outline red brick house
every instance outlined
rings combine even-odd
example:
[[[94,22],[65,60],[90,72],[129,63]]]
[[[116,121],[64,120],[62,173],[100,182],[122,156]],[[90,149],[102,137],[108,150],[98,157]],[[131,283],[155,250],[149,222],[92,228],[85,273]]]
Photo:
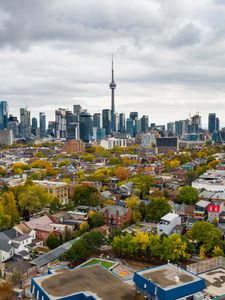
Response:
[[[132,219],[132,210],[129,208],[127,208],[115,205],[109,205],[100,210],[103,213],[105,221],[106,224],[110,226],[121,227],[125,224],[127,224],[131,223]]]

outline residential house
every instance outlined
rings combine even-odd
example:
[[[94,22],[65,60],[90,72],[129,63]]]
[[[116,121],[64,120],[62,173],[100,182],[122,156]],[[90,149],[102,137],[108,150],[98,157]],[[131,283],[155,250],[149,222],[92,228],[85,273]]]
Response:
[[[173,213],[169,213],[167,214],[161,218],[160,222],[157,225],[157,234],[159,235],[163,234],[170,235],[175,226],[180,225],[181,225],[181,217],[177,214]]]
[[[129,224],[132,220],[132,210],[129,208],[127,208],[115,205],[109,205],[100,210],[104,215],[105,223],[108,225],[112,226],[121,227],[125,224]]]
[[[2,232],[0,232],[0,263],[6,261],[15,255],[17,255],[25,259],[29,259],[29,251],[26,245],[30,245],[32,243],[33,237],[28,234],[22,234],[15,229],[13,228]]]
[[[172,202],[173,204],[173,209],[175,213],[181,217],[181,223],[184,224],[185,224],[185,223],[187,219],[187,218],[192,217],[193,217],[194,213],[194,206],[192,205],[181,204],[177,204]]]
[[[207,217],[207,210],[208,206],[210,203],[209,201],[205,200],[201,200],[199,201],[195,204],[194,217],[197,219],[206,219]]]
[[[47,239],[50,234],[50,233],[54,232],[59,235],[65,231],[66,225],[54,223],[52,219],[48,216],[46,215],[38,218],[34,218],[27,222],[25,222],[25,225],[32,230],[35,230],[36,232],[36,238],[43,241],[47,240]]]
[[[213,222],[215,220],[219,220],[220,213],[225,210],[225,208],[223,204],[224,203],[219,202],[217,203],[209,204],[207,208],[208,216],[208,221]]]

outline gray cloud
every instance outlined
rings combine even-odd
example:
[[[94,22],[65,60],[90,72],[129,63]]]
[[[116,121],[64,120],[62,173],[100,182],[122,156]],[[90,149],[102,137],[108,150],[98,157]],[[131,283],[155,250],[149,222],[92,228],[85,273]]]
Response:
[[[0,98],[8,100],[11,107],[11,112],[18,114],[18,108],[27,104],[36,116],[39,110],[47,110],[49,118],[54,118],[54,109],[60,106],[71,108],[73,104],[80,103],[92,112],[110,106],[110,91],[108,85],[110,78],[110,53],[115,52],[115,69],[117,86],[116,97],[117,111],[137,110],[143,113],[148,112],[152,121],[160,123],[188,116],[189,112],[201,110],[206,121],[208,111],[217,111],[222,120],[225,113],[224,101],[225,93],[224,83],[225,77],[224,67],[225,63],[225,30],[224,23],[225,5],[219,0],[180,0],[107,0],[47,0],[0,0]]]

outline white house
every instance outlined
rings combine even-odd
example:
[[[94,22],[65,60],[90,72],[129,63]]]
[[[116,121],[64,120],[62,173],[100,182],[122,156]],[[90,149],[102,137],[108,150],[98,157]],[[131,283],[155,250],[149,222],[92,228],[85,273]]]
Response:
[[[178,225],[181,225],[181,217],[178,215],[174,213],[169,213],[167,214],[161,218],[160,222],[157,225],[157,234],[159,235],[163,234],[170,235],[174,227]]]
[[[25,259],[29,259],[29,251],[27,247],[26,246],[32,243],[33,237],[28,234],[22,234],[14,229],[15,228],[12,228],[0,233],[0,263],[6,261],[15,255],[21,256],[21,257]]]

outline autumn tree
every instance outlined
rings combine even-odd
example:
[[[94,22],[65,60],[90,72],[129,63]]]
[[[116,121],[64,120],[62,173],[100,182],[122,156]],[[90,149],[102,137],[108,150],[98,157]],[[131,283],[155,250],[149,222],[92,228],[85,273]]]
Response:
[[[2,202],[3,209],[5,216],[8,216],[9,220],[9,227],[13,227],[16,223],[19,223],[20,219],[20,215],[17,207],[14,195],[10,190],[9,192],[2,193],[2,198],[1,202]]]
[[[183,240],[181,235],[175,233],[171,235],[163,238],[162,249],[161,259],[166,260],[177,262],[184,259],[188,258],[189,256],[188,251],[187,253],[188,247],[187,242],[184,240]]]
[[[127,207],[133,210],[137,207],[140,201],[140,200],[137,196],[133,195],[134,196],[131,196],[127,198],[126,197],[125,204],[126,202],[126,207]]]
[[[123,181],[127,179],[129,175],[129,170],[127,168],[121,167],[119,167],[115,169],[114,173],[117,178],[121,181]]]
[[[80,225],[80,230],[81,232],[85,232],[89,229],[89,225],[87,221],[83,221]]]
[[[4,282],[0,283],[0,300],[11,300],[15,297],[14,296],[13,288],[10,282]]]

